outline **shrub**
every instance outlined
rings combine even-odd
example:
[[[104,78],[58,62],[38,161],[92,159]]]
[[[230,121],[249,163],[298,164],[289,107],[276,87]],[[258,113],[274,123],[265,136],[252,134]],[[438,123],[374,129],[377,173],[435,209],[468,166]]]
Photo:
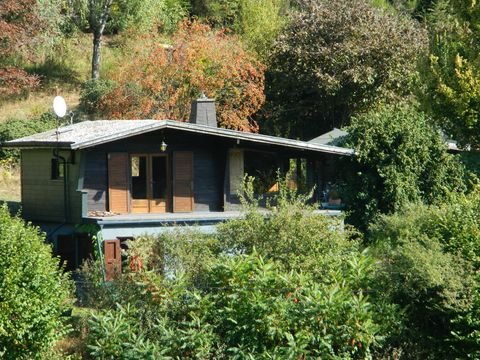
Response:
[[[349,258],[357,256],[359,249],[359,243],[353,239],[355,233],[348,227],[343,227],[343,218],[328,217],[314,212],[316,205],[308,205],[309,196],[297,196],[293,190],[289,190],[285,181],[279,180],[280,190],[279,195],[268,205],[269,213],[265,214],[253,203],[249,204],[244,218],[229,221],[218,226],[218,234],[219,242],[226,253],[251,254],[254,248],[261,256],[277,262],[287,271],[305,271],[315,274],[320,280],[331,271],[339,270],[347,263]],[[245,202],[253,198],[252,187],[247,183]]]
[[[31,135],[35,133],[49,130],[55,128],[56,122],[54,115],[48,112],[43,114],[37,119],[19,119],[11,118],[0,124],[0,145],[7,141],[22,137]],[[6,149],[2,147],[0,149],[0,160],[13,163],[17,163],[20,158],[20,153],[18,149]]]
[[[68,279],[68,275],[59,267],[59,260],[52,257],[50,246],[44,244],[45,236],[36,228],[23,222],[20,218],[10,216],[5,206],[0,209],[0,277],[0,353],[4,352],[5,359],[23,359],[40,358],[66,330],[61,314],[70,307],[72,285]]]
[[[83,111],[89,114],[95,114],[97,111],[98,104],[102,97],[109,93],[114,89],[116,85],[114,81],[108,80],[99,79],[95,80],[91,79],[83,83],[81,87],[80,98],[80,105]]]
[[[351,173],[345,177],[347,188],[344,195],[349,195],[345,202],[351,206],[348,220],[363,230],[379,213],[388,214],[397,211],[410,202],[439,203],[448,198],[451,191],[465,191],[463,179],[464,173],[460,160],[447,152],[447,147],[437,128],[433,126],[430,118],[409,104],[401,105],[385,106],[375,109],[364,115],[353,119],[352,124],[348,127],[347,146],[355,148],[357,155],[348,160]]]
[[[397,328],[402,328],[402,319],[397,307],[386,302],[380,287],[372,289],[372,274],[374,259],[365,251],[361,253],[358,242],[350,239],[353,232],[342,228],[339,222],[319,216],[306,203],[306,197],[299,199],[282,187],[269,216],[258,212],[253,205],[247,205],[245,219],[235,220],[222,226],[218,235],[202,235],[189,231],[178,231],[155,237],[143,237],[132,241],[128,250],[133,271],[106,287],[121,306],[116,309],[110,306],[92,319],[89,347],[93,356],[98,358],[106,354],[128,358],[127,354],[135,348],[135,357],[148,346],[148,352],[162,350],[162,356],[174,358],[298,358],[306,357],[335,358],[367,358],[388,339],[397,335]]]
[[[379,261],[379,282],[383,287],[385,297],[390,297],[393,302],[403,307],[407,318],[406,328],[402,336],[397,339],[405,349],[414,354],[414,358],[437,358],[447,353],[463,359],[468,353],[474,357],[480,354],[480,343],[478,318],[479,314],[478,298],[477,294],[479,286],[477,273],[479,268],[478,257],[480,248],[478,219],[480,215],[478,207],[478,191],[468,196],[460,195],[454,198],[450,203],[437,206],[413,205],[396,214],[380,217],[371,228],[370,237]]]

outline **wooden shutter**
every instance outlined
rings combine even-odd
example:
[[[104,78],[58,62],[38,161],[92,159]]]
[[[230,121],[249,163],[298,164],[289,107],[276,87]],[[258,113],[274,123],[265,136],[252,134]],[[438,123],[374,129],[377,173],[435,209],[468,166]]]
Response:
[[[230,195],[237,195],[241,188],[243,182],[244,174],[244,156],[243,149],[230,149],[229,154],[229,171]]]
[[[109,211],[117,213],[124,214],[129,212],[129,173],[128,169],[129,163],[129,158],[127,153],[110,153],[108,156],[108,168],[109,190]]]
[[[102,243],[104,243],[104,257],[106,276],[106,281],[110,281],[112,280],[121,273],[121,256],[120,239],[115,239],[113,240],[106,240]]]
[[[181,151],[183,152],[174,152],[173,156],[174,176],[174,188],[173,211],[176,212],[189,212],[193,211],[194,204],[193,193],[193,152]]]

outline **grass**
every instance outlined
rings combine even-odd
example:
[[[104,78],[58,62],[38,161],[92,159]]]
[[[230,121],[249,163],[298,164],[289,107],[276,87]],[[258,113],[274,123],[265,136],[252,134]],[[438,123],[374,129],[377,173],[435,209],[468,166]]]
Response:
[[[68,320],[69,323],[72,329],[65,337],[57,342],[54,350],[55,354],[59,354],[59,359],[82,359],[86,358],[87,352],[86,344],[87,330],[87,322],[90,315],[94,310],[92,309],[74,306],[72,310],[72,313]]]
[[[21,195],[20,184],[20,172],[19,167],[0,167],[0,201],[13,202],[20,202]]]
[[[47,111],[51,111],[53,98],[58,94],[64,97],[70,110],[77,112],[80,98],[80,87],[83,82],[89,79],[91,68],[92,39],[90,34],[79,34],[69,39],[65,39],[56,51],[54,59],[46,57],[27,67],[28,71],[41,77],[41,87],[31,92],[25,97],[0,101],[0,123],[10,118],[22,119],[27,118],[36,118]],[[105,37],[102,49],[101,66],[101,77],[106,78],[114,77],[117,69],[118,59],[122,57],[122,44],[109,37]]]
[[[20,119],[29,118],[37,118],[42,114],[52,109],[52,104],[54,96],[56,96],[56,90],[51,91],[43,91],[30,94],[27,99],[18,99],[2,104],[0,108],[0,122],[6,121],[7,119],[14,118]],[[80,95],[78,90],[58,91],[58,95],[62,95],[65,99],[70,109],[74,111],[78,107]]]

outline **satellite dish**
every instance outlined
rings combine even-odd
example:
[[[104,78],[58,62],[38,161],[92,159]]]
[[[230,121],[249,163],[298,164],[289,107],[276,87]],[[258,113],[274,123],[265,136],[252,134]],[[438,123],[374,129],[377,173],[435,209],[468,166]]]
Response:
[[[63,118],[66,114],[67,110],[67,106],[65,101],[63,97],[59,96],[56,96],[53,101],[53,109],[55,113],[58,117]]]

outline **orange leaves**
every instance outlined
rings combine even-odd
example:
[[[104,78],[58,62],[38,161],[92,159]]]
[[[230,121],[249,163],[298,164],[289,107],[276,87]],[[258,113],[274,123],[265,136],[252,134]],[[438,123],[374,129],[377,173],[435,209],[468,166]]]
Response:
[[[39,81],[38,77],[30,75],[23,70],[12,67],[8,67],[4,68],[0,68],[0,96],[20,95],[26,90],[34,88],[39,85]]]
[[[243,48],[239,39],[222,31],[213,31],[206,25],[195,21],[182,23],[173,37],[173,46],[162,45],[157,38],[145,39],[136,51],[131,62],[120,67],[117,80],[119,87],[101,100],[100,109],[104,114],[118,118],[147,118],[162,119],[166,118],[186,121],[189,117],[191,101],[203,92],[208,96],[216,99],[220,126],[244,131],[258,131],[258,125],[249,119],[264,104],[264,66]]]
[[[37,4],[36,0],[2,0],[0,3],[0,67],[3,61],[14,55],[21,54],[26,57],[32,53],[31,46],[35,41],[35,37],[42,29],[41,22],[35,14],[35,9]],[[39,85],[39,78],[35,76],[30,75],[23,70],[13,67],[0,68],[0,96],[11,96],[19,95]]]

